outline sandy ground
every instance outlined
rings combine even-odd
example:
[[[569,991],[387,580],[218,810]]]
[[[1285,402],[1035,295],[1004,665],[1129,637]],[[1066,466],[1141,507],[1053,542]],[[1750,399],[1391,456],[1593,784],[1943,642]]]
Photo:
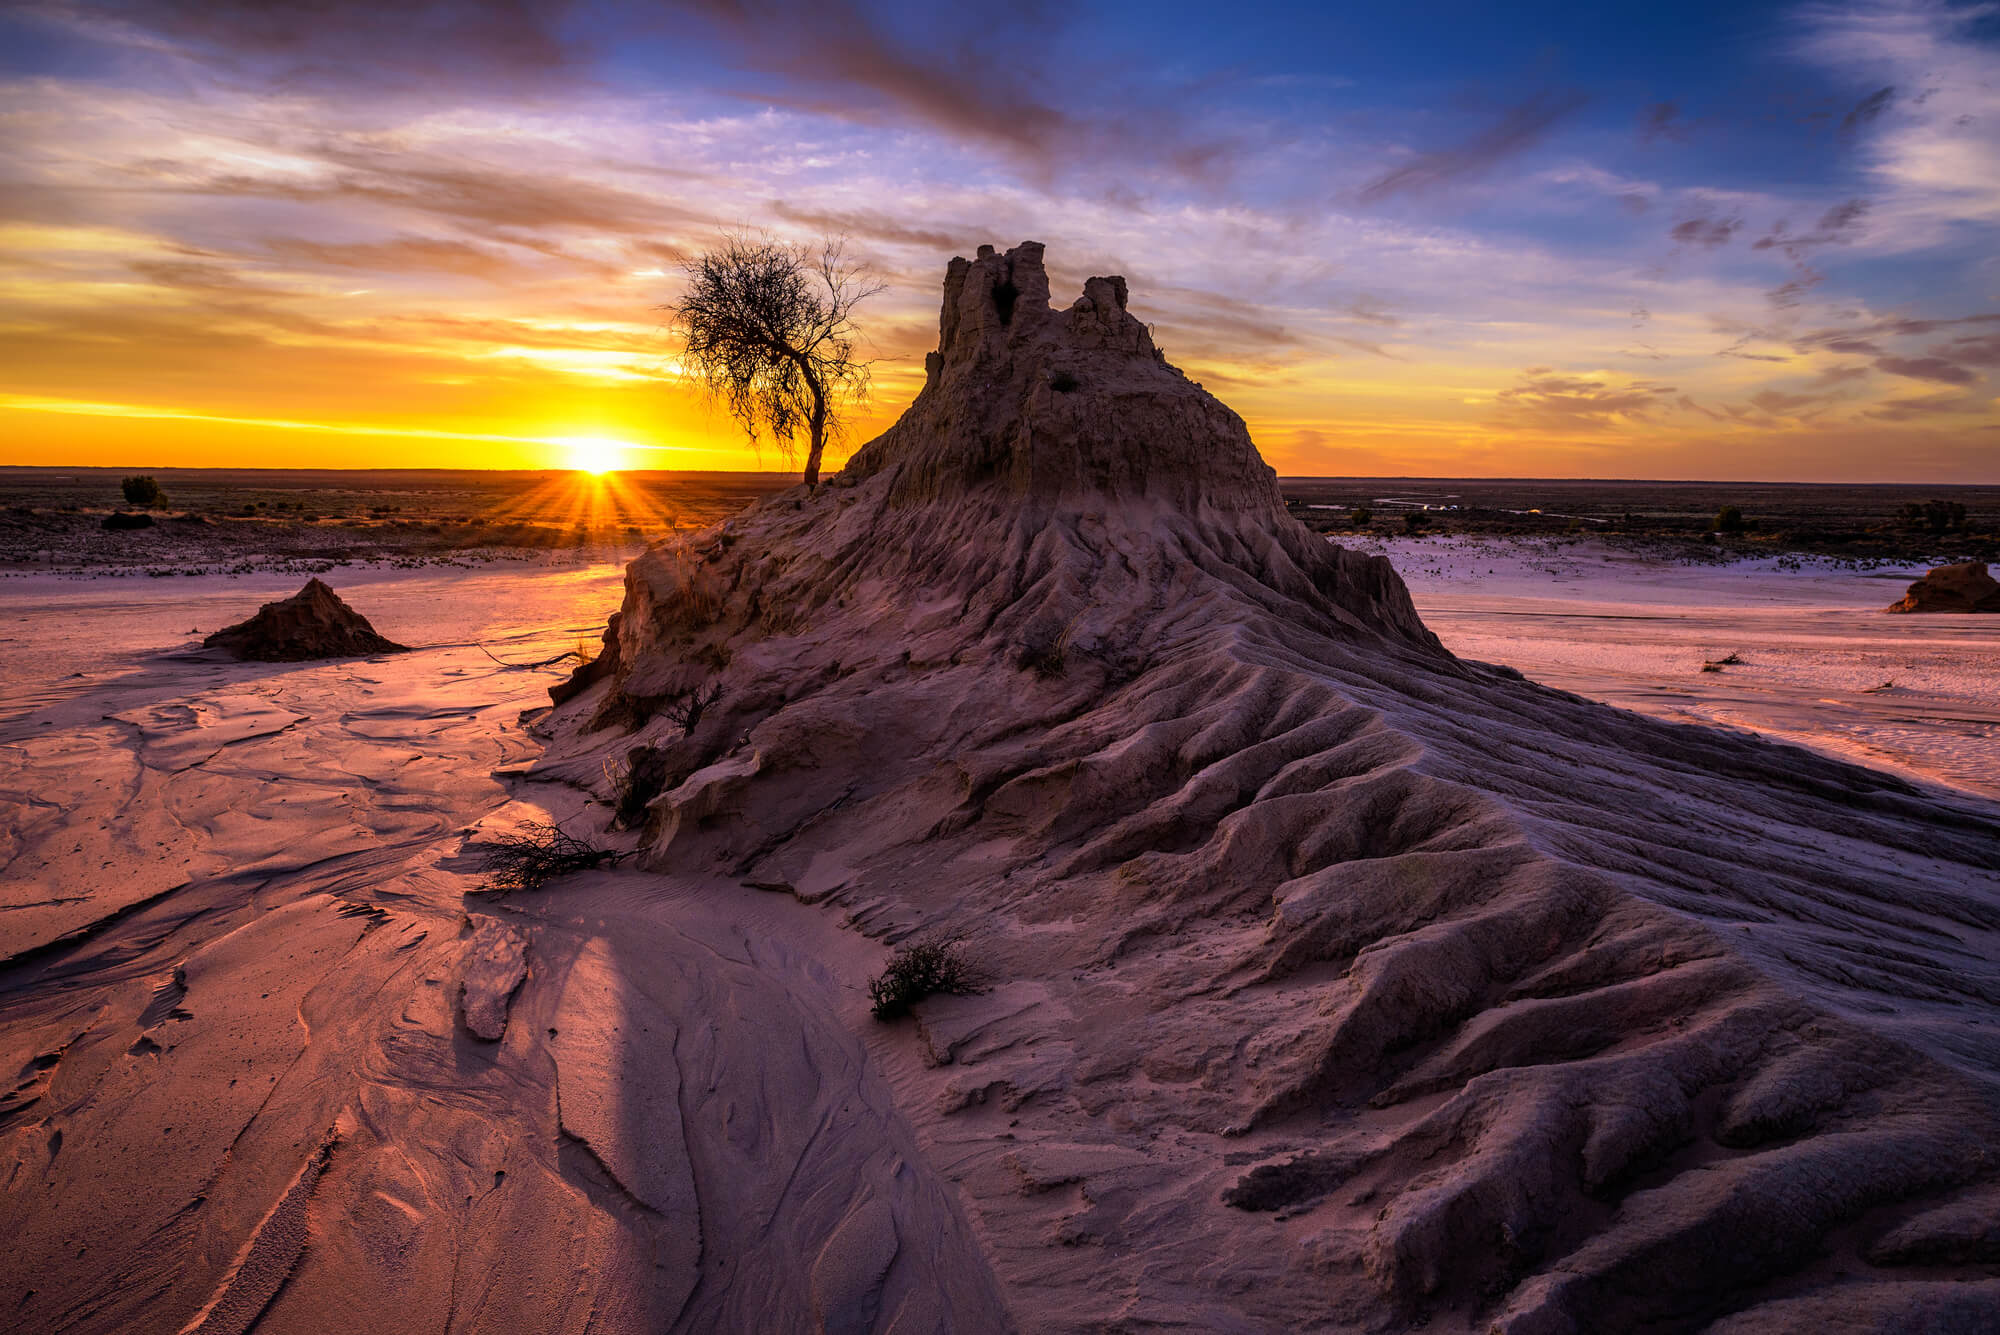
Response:
[[[927,1011],[917,1041],[867,1020],[865,985],[887,953],[828,910],[716,878],[611,870],[498,903],[481,899],[466,832],[579,813],[581,794],[522,776],[539,747],[520,724],[554,675],[497,665],[545,658],[594,634],[618,601],[620,569],[355,573],[335,588],[412,655],[326,665],[235,664],[177,652],[297,584],[297,577],[7,581],[0,598],[0,1073],[0,1308],[23,1331],[401,1331],[421,1311],[449,1330],[873,1329],[1006,1329],[1004,1288],[1171,1326],[1173,1302],[1108,1271],[1100,1293],[1054,1275],[1136,1202],[1178,1221],[1232,1178],[1189,1148],[1184,1179],[1160,1187],[1133,1150],[1015,1126],[1056,1051],[1013,1036],[1016,1015],[1048,1005],[1045,985],[1024,980]],[[1572,549],[1560,557],[1465,551],[1433,564],[1402,556],[1425,612],[1450,647],[1619,704],[1775,730],[1829,748],[1866,743],[1922,771],[1964,783],[1994,744],[1993,701],[1975,677],[2000,628],[1874,615],[1901,583],[1846,575],[1627,569]],[[1878,716],[1861,687],[1885,676],[1916,699]],[[1987,710],[1977,728],[1951,726],[1953,690]],[[1171,1263],[1199,1271],[1204,1240],[1192,1231]],[[1700,660],[1734,650],[1745,666],[1699,675]]]
[[[181,654],[193,637],[290,590],[286,578],[11,582],[0,596],[8,696],[0,736],[0,1069],[13,1074],[0,1099],[0,1305],[13,1329],[47,1331],[374,1331],[411,1329],[409,1313],[430,1312],[441,1330],[785,1329],[811,1311],[832,1329],[865,1328],[888,1302],[923,1330],[927,1311],[1000,1309],[991,1281],[870,1052],[865,982],[886,952],[821,911],[737,884],[614,871],[569,879],[557,892],[483,901],[468,831],[580,814],[580,794],[519,779],[536,746],[519,721],[559,675],[496,665],[544,658],[597,631],[617,600],[621,569],[385,575],[342,581],[340,593],[413,654],[324,664],[240,664]],[[738,1097],[708,1097],[745,1079],[782,1091],[775,1124],[747,1125]],[[935,1288],[877,1282],[888,1255]]]
[[[1448,647],[1463,657],[1512,665],[1534,680],[1598,700],[1662,717],[1759,731],[1865,763],[2000,797],[2000,617],[1884,615],[1923,567],[1867,568],[1803,556],[1702,566],[1654,560],[1594,540],[1442,538],[1392,539],[1363,545],[1394,560],[1426,622]],[[1742,662],[1711,673],[1701,669],[1734,653]]]

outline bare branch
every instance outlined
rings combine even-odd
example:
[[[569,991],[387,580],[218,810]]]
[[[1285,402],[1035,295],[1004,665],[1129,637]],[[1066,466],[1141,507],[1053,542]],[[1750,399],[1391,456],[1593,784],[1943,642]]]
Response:
[[[842,405],[866,399],[870,367],[853,356],[859,330],[852,317],[856,305],[884,289],[860,264],[847,260],[843,239],[828,238],[815,249],[737,232],[686,265],[690,283],[681,300],[667,308],[684,343],[683,364],[756,444],[767,434],[788,458],[795,457],[801,433],[807,439],[806,482],[815,483],[828,430],[839,432]]]

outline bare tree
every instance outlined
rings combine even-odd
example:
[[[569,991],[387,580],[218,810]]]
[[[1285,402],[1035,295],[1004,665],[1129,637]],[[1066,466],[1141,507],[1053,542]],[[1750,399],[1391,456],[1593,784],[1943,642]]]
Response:
[[[685,343],[684,364],[755,442],[766,431],[789,459],[794,457],[802,428],[808,443],[803,480],[815,486],[829,428],[836,429],[842,403],[860,401],[867,393],[868,365],[854,359],[854,308],[883,287],[844,255],[844,242],[831,238],[815,246],[791,245],[766,237],[736,234],[688,264],[689,287],[680,301],[667,307]]]

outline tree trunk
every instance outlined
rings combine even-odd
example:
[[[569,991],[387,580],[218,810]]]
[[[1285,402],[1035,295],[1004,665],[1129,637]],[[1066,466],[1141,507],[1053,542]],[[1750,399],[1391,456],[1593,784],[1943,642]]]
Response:
[[[804,480],[808,487],[816,487],[818,480],[824,441],[827,413],[827,407],[825,395],[817,384],[809,381],[814,397],[814,404],[809,421],[809,450],[804,471]]]

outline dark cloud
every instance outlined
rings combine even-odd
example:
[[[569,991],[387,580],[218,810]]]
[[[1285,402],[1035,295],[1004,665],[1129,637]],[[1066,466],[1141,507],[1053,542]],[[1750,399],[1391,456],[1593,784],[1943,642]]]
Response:
[[[1847,244],[1853,241],[1871,206],[1870,200],[1855,198],[1831,207],[1823,213],[1812,230],[1804,233],[1792,233],[1784,220],[1777,223],[1771,232],[1753,243],[1752,248],[1757,250],[1779,249],[1794,261],[1803,262],[1805,256],[1811,249],[1828,245]]]
[[[1933,356],[1910,358],[1891,356],[1877,357],[1874,363],[1876,368],[1899,376],[1961,386],[1973,383],[1980,378],[1977,373],[1948,360]]]
[[[1851,133],[1875,120],[1890,108],[1893,102],[1896,90],[1893,86],[1886,86],[1877,90],[1860,100],[1844,117],[1840,127],[1843,133]]]
[[[1772,416],[1801,418],[1812,416],[1811,410],[1823,408],[1827,402],[1826,395],[1811,393],[1789,393],[1773,389],[1766,389],[1753,394],[1749,401],[1753,407]]]
[[[1688,124],[1681,118],[1679,105],[1671,100],[1652,104],[1642,111],[1639,121],[1639,137],[1642,145],[1662,139],[1684,142],[1688,136]]]
[[[1945,344],[1934,345],[1927,350],[1933,356],[1948,358],[1959,363],[1989,368],[2000,368],[2000,334],[1974,337],[1962,337]]]
[[[948,229],[910,225],[887,214],[871,211],[822,211],[796,207],[782,200],[772,201],[771,209],[777,217],[823,233],[894,245],[919,246],[931,251],[957,253],[975,247],[989,232],[973,225]]]
[[[507,255],[464,241],[418,236],[401,236],[379,241],[328,243],[276,236],[265,241],[265,248],[275,259],[360,272],[425,273],[447,272],[496,280],[518,274],[522,266],[519,255]]]
[[[1937,393],[1921,396],[1891,400],[1863,414],[1867,418],[1879,421],[1897,423],[1941,415],[1980,411],[1986,406],[1979,397],[1957,393]]]
[[[1814,384],[1830,386],[1866,378],[1870,373],[1870,367],[1861,365],[1844,364],[1824,367],[1815,377]]]
[[[196,260],[146,259],[131,261],[128,268],[154,286],[198,293],[224,293],[228,294],[271,293],[277,290],[224,265]]]
[[[141,32],[167,39],[183,51],[243,73],[258,73],[287,83],[347,87],[389,84],[423,87],[460,78],[490,86],[494,80],[525,81],[575,73],[585,54],[565,25],[577,6],[569,0],[257,0],[57,0],[48,11],[84,30],[116,41]]]
[[[1740,217],[1721,219],[1694,217],[1676,223],[1669,231],[1670,238],[1678,244],[1697,245],[1711,249],[1727,244],[1744,223]]]
[[[713,219],[655,196],[564,176],[510,171],[476,165],[455,165],[329,146],[321,149],[322,160],[332,169],[326,177],[309,180],[241,174],[190,175],[175,165],[148,179],[157,193],[272,199],[309,203],[360,200],[510,230],[493,235],[512,244],[554,250],[554,243],[525,235],[520,229],[561,228],[640,235],[691,223],[709,224]]]
[[[2000,311],[1946,319],[1930,319],[1902,316],[1885,316],[1841,327],[1814,329],[1787,338],[1800,353],[1821,350],[1880,359],[1892,357],[1907,366],[1927,361],[1950,364],[1986,366],[2000,349],[2000,335],[1962,335],[1947,343],[1935,343],[1923,349],[1923,357],[1910,358],[1891,351],[1891,340],[1923,337],[1943,330],[2000,324]],[[1901,369],[1895,374],[1912,374]],[[1935,380],[1937,376],[1917,375]]]
[[[1145,289],[1176,308],[1177,317],[1161,322],[1177,343],[1198,344],[1206,355],[1247,361],[1300,347],[1309,341],[1273,316],[1269,308],[1259,303],[1204,290],[1153,284]]]
[[[1779,309],[1790,309],[1799,306],[1808,292],[1824,280],[1824,275],[1815,271],[1807,270],[1799,278],[1788,281],[1768,291],[1766,296],[1771,305]]]
[[[1534,146],[1560,121],[1582,107],[1588,98],[1579,92],[1559,93],[1542,91],[1508,109],[1496,123],[1458,145],[1423,153],[1414,160],[1371,181],[1357,193],[1363,203],[1379,203],[1399,195],[1426,192],[1484,173],[1499,163]]]
[[[858,121],[903,120],[993,145],[1044,169],[1116,156],[1172,169],[1193,180],[1215,177],[1237,145],[1233,139],[1199,130],[1171,104],[1131,89],[1105,102],[1124,109],[1110,113],[1072,109],[1045,86],[1049,47],[1064,25],[1060,9],[1039,3],[1016,4],[1006,25],[985,25],[969,30],[892,32],[881,19],[850,0],[670,0],[668,8],[720,39],[745,69],[786,80],[784,89],[764,93],[790,105]],[[1100,65],[1090,67],[1096,91],[1108,94]]]

